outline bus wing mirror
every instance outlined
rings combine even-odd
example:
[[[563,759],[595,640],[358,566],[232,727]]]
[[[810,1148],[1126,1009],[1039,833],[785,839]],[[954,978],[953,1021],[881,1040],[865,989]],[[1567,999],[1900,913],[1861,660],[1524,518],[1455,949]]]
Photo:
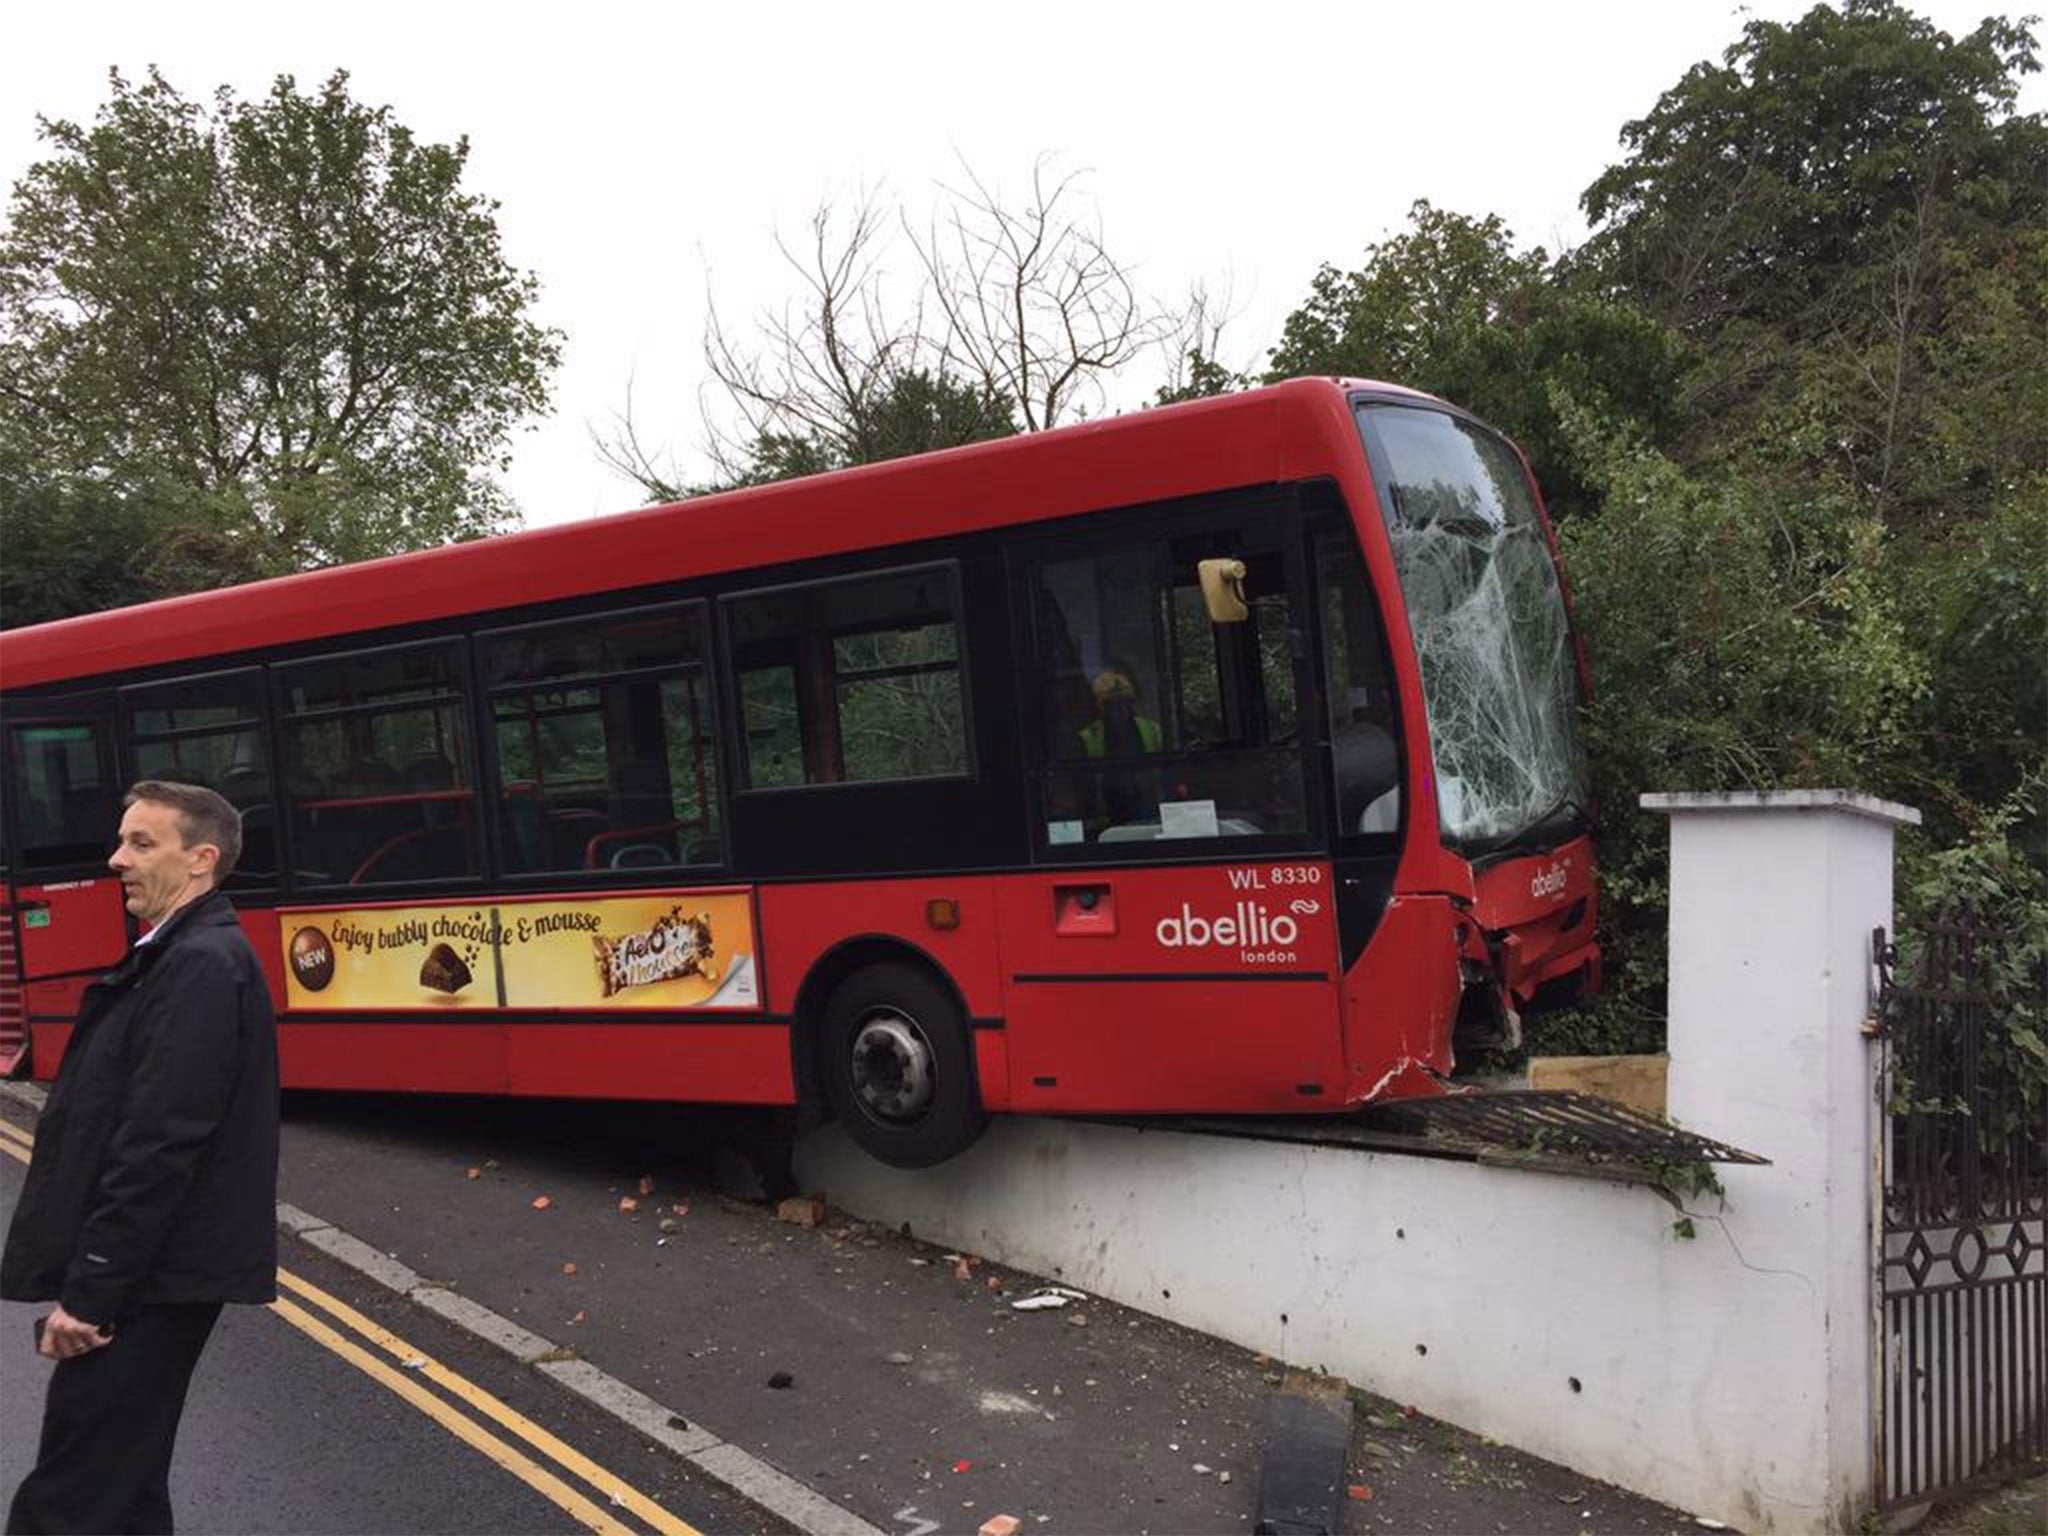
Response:
[[[1213,623],[1242,623],[1249,615],[1243,584],[1247,573],[1243,560],[1225,558],[1202,559],[1198,566],[1199,579],[1208,613]]]

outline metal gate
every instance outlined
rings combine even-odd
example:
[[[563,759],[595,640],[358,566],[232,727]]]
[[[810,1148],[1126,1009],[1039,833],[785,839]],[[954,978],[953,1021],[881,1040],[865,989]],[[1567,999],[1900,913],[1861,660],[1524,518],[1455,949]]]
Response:
[[[1877,1482],[1880,1508],[1898,1508],[2048,1467],[2048,1122],[2048,1094],[2028,1089],[2014,1059],[2025,1047],[2010,1027],[2019,1011],[2048,995],[2037,973],[2016,984],[1993,969],[2007,963],[1992,931],[1964,920],[1927,924],[1901,976],[1893,975],[1898,956],[1880,929],[1875,936],[1881,989],[1877,1018],[1886,1038],[1880,1084],[1881,1219],[1875,1223]]]

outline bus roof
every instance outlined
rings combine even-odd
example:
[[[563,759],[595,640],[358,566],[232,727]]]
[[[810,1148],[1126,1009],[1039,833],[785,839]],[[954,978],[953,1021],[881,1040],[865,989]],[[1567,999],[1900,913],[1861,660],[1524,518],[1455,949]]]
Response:
[[[1357,444],[1346,399],[1355,389],[1428,398],[1397,386],[1320,377],[889,462],[279,578],[0,632],[0,685],[9,689],[431,620],[451,613],[500,609],[1200,493],[1324,474]]]

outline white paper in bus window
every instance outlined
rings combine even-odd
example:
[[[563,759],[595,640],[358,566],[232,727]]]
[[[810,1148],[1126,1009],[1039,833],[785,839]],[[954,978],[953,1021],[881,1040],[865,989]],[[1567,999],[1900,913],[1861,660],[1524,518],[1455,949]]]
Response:
[[[1220,834],[1215,800],[1192,800],[1179,802],[1162,802],[1160,809],[1160,837],[1165,838],[1213,838]]]
[[[1048,822],[1046,829],[1048,845],[1064,845],[1081,843],[1084,839],[1083,823],[1078,820],[1058,820]]]

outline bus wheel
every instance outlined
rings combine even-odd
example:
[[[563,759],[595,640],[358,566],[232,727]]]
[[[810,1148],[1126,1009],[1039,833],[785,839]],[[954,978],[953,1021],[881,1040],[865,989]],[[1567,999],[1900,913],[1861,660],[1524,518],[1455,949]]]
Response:
[[[987,1124],[973,1081],[968,1035],[960,1009],[932,977],[910,966],[892,963],[867,966],[840,984],[825,1008],[821,1043],[826,1095],[836,1116],[863,1151],[889,1165],[910,1168],[937,1165],[972,1145]]]

